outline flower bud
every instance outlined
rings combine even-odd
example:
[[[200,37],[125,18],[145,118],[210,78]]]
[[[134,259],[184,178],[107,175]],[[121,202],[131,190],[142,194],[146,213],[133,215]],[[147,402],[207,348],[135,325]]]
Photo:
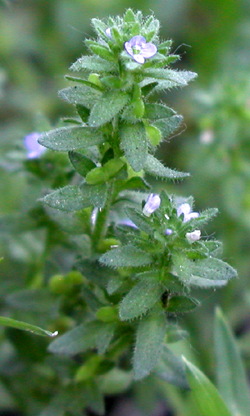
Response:
[[[192,243],[198,241],[201,237],[201,231],[199,230],[193,230],[195,231],[186,233],[186,237],[189,242]]]
[[[159,208],[161,201],[160,196],[157,194],[150,194],[144,206],[143,210],[143,214],[149,217],[151,214]]]

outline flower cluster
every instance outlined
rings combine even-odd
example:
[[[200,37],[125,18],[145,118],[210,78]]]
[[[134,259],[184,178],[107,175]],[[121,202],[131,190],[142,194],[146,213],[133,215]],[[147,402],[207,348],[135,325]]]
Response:
[[[181,203],[177,208],[177,216],[182,218],[183,224],[193,219],[198,218],[200,214],[197,212],[192,211],[190,204],[186,203]],[[151,193],[148,197],[143,209],[143,215],[149,216],[153,213],[160,207],[161,202],[160,195]],[[198,241],[201,237],[201,231],[197,229],[191,232],[187,232],[186,235],[187,240],[191,243]],[[173,234],[173,230],[171,228],[167,228],[165,232],[166,235],[170,235]],[[169,216],[165,213],[165,218],[169,221]]]

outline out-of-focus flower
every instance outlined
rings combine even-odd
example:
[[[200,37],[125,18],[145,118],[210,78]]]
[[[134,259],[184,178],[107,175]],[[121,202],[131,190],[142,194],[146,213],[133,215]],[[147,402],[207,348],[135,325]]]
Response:
[[[138,229],[138,227],[128,218],[123,219],[119,220],[119,225],[123,225],[133,228]]]
[[[24,139],[24,145],[27,151],[27,157],[28,159],[32,159],[39,158],[46,150],[46,148],[38,143],[38,140],[40,136],[40,134],[36,132],[35,132],[28,134]]]
[[[214,134],[213,130],[209,129],[206,130],[205,130],[201,133],[200,137],[200,141],[201,143],[206,145],[211,144],[214,140]]]
[[[160,196],[157,194],[153,194],[153,193],[149,195],[143,209],[143,214],[149,217],[151,214],[159,208],[161,201]]]
[[[169,228],[168,227],[165,231],[166,236],[167,235],[169,235],[173,234],[173,230]]]
[[[186,237],[189,242],[192,243],[199,240],[201,237],[201,231],[197,229],[192,232],[190,232],[186,233]]]
[[[112,38],[111,29],[112,28],[107,28],[105,31],[106,35],[110,38]]]
[[[188,203],[182,203],[177,209],[177,215],[179,216],[183,215],[183,222],[186,222],[192,219],[200,217],[198,212],[192,212],[191,207]]]
[[[142,65],[145,61],[145,59],[149,59],[155,55],[157,51],[157,47],[153,44],[151,43],[147,43],[145,38],[142,36],[138,35],[133,37],[129,40],[130,41],[125,42],[124,46],[128,54],[133,57],[134,60]]]

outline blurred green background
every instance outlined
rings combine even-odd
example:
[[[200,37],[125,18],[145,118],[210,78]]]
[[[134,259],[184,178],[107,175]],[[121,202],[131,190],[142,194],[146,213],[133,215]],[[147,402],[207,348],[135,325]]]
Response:
[[[181,54],[182,59],[176,66],[198,72],[198,79],[186,89],[167,93],[161,98],[183,115],[185,120],[184,131],[169,143],[165,143],[159,150],[160,157],[168,166],[190,171],[193,177],[181,184],[166,185],[166,189],[185,195],[193,194],[196,201],[196,210],[217,206],[221,212],[207,233],[222,239],[225,247],[223,258],[239,270],[239,279],[216,293],[202,293],[204,305],[197,314],[185,319],[183,323],[193,331],[191,343],[199,351],[202,368],[211,375],[211,352],[205,348],[211,336],[210,314],[216,303],[221,304],[235,329],[243,349],[246,363],[250,364],[249,328],[250,294],[249,276],[250,272],[249,252],[250,248],[250,71],[250,0],[138,0],[134,2],[127,0],[0,0],[0,196],[0,215],[19,212],[27,203],[27,194],[33,200],[40,195],[30,193],[30,181],[22,171],[21,164],[24,157],[23,137],[37,128],[38,121],[45,117],[54,125],[60,117],[72,114],[72,109],[57,98],[57,91],[67,85],[64,77],[70,64],[84,52],[83,38],[94,36],[89,20],[93,17],[103,18],[108,15],[122,14],[127,7],[141,9],[145,15],[152,11],[161,23],[161,39],[174,38],[174,50]],[[33,255],[34,240],[15,240],[4,234],[0,248],[6,260],[0,272],[4,278],[16,273],[16,265],[20,265]]]

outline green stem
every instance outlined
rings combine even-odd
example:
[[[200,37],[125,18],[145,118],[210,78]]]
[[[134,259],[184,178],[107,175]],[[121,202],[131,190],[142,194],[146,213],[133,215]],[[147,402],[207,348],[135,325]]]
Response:
[[[100,209],[97,215],[94,228],[92,235],[92,242],[93,246],[96,250],[100,241],[105,237],[106,233],[107,226],[107,222],[111,206],[113,201],[114,187],[114,181],[110,186],[108,190],[108,195],[106,203],[103,209]]]

